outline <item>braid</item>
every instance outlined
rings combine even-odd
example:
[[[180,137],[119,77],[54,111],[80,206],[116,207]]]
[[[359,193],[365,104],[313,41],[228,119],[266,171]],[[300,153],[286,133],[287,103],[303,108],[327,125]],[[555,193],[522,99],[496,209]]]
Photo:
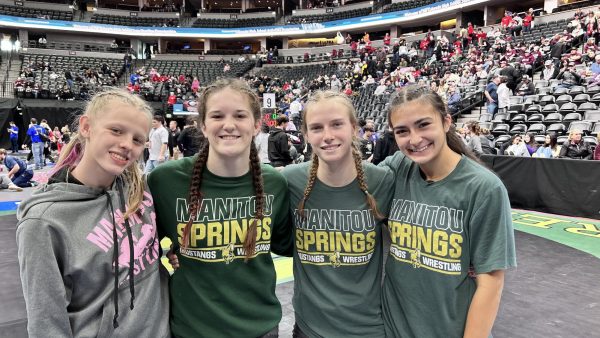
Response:
[[[248,226],[246,237],[244,241],[244,248],[246,253],[245,262],[254,255],[256,243],[257,231],[257,222],[262,222],[264,215],[264,208],[265,200],[264,187],[261,172],[261,164],[259,158],[258,152],[253,139],[251,143],[250,154],[250,165],[252,176],[252,180],[255,192],[255,214],[254,219]]]
[[[362,159],[360,155],[359,151],[356,146],[356,143],[353,143],[352,149],[352,153],[357,173],[357,178],[361,191],[365,192],[367,203],[373,214],[377,219],[383,219],[384,217],[378,210],[376,202],[374,198],[368,191],[368,187],[366,181],[362,164]]]
[[[305,188],[303,197],[298,205],[298,209],[301,217],[304,217],[304,206],[314,186],[316,180],[319,163],[318,157],[313,152],[312,160],[312,164],[309,172],[309,176],[306,188]]]
[[[201,207],[202,201],[201,187],[203,170],[206,164],[208,157],[208,151],[209,143],[205,142],[199,152],[193,168],[190,186],[189,197],[189,213],[190,217],[184,229],[182,243],[179,243],[185,248],[189,247],[190,242],[190,237],[191,227],[194,220]]]

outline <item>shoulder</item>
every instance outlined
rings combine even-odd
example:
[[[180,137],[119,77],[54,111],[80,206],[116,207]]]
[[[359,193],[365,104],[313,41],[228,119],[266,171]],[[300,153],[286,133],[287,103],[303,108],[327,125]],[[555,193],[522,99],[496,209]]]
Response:
[[[184,158],[172,161],[168,161],[155,168],[148,176],[148,183],[151,188],[160,182],[165,178],[169,180],[175,179],[175,176],[181,175],[185,175],[190,176],[197,156],[193,156],[191,157],[184,157]]]
[[[307,179],[310,168],[312,164],[312,160],[308,162],[305,162],[286,166],[281,173],[288,181],[300,178],[301,179]]]
[[[278,186],[287,190],[287,182],[283,175],[278,170],[267,164],[261,164],[261,171],[265,185],[274,185]]]
[[[377,166],[371,163],[363,162],[363,167],[369,188],[369,189],[374,191],[383,188],[383,189],[390,188],[393,186],[395,179],[394,173],[390,167],[381,166]]]

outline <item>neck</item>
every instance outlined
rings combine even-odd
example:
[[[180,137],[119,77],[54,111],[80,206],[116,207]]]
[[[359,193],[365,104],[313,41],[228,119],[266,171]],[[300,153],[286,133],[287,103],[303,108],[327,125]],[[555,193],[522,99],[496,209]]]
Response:
[[[250,170],[249,153],[249,149],[247,154],[239,156],[229,158],[221,157],[209,149],[209,154],[206,165],[207,169],[214,174],[219,176],[226,177],[237,177],[245,175]]]
[[[437,158],[425,164],[419,166],[421,171],[424,175],[427,181],[439,181],[443,179],[449,175],[457,166],[461,159],[461,155],[455,152],[447,146],[442,150],[442,151],[437,157]]]
[[[104,178],[99,175],[94,175],[92,170],[86,166],[82,160],[79,165],[68,173],[74,177],[84,185],[89,187],[105,189],[109,187],[114,181],[115,177],[110,178]]]
[[[320,181],[329,186],[334,187],[342,187],[351,183],[357,176],[356,168],[352,156],[346,156],[344,160],[332,163],[328,163],[322,160],[319,161],[319,166],[317,170],[317,176]]]

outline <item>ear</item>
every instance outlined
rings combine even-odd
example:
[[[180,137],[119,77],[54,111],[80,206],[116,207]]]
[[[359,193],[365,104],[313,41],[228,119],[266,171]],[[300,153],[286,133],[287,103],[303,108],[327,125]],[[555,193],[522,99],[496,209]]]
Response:
[[[81,115],[79,119],[79,126],[78,133],[84,138],[89,138],[90,134],[91,126],[90,121],[88,116],[84,115]]]
[[[255,124],[255,128],[253,136],[257,136],[261,130],[262,123],[261,120],[256,120]]]
[[[450,114],[446,114],[443,119],[443,121],[444,129],[446,133],[449,131],[452,124],[453,123],[452,118]]]

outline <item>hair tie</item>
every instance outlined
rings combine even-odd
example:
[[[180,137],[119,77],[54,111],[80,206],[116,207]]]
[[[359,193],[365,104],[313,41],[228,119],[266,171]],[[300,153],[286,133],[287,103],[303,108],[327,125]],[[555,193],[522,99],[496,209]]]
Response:
[[[366,194],[364,195],[370,195],[367,189],[366,189],[362,191]]]

